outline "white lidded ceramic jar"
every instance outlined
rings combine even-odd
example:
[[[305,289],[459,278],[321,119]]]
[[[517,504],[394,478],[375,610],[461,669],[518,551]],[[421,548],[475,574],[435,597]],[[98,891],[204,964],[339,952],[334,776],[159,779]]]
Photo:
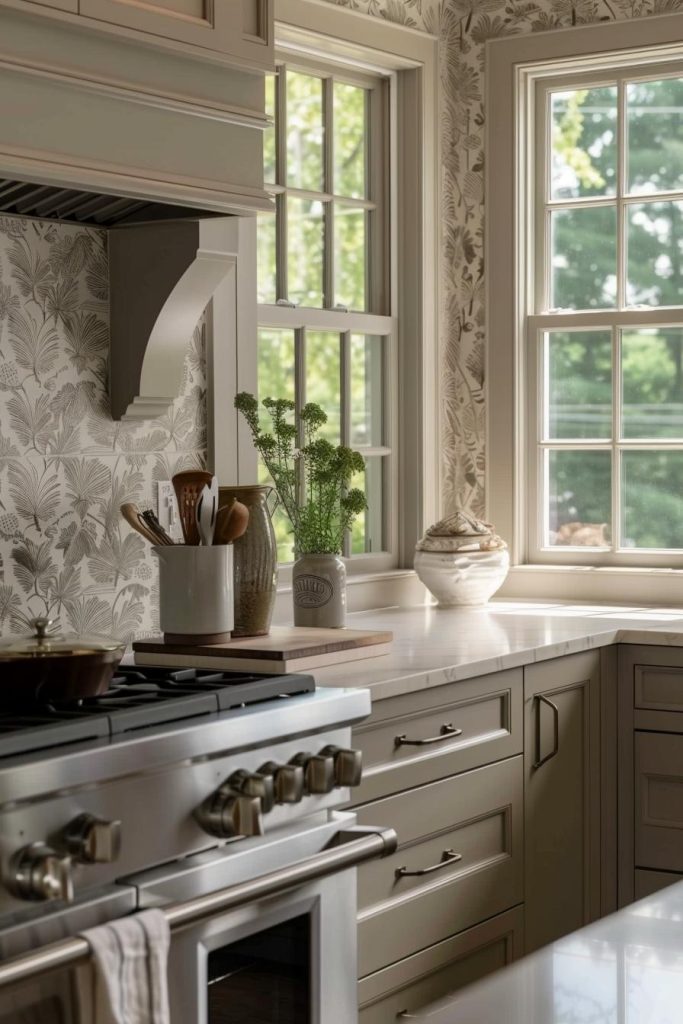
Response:
[[[414,566],[419,578],[437,600],[441,607],[484,605],[502,585],[509,571],[509,555],[506,544],[495,533],[494,527],[478,520],[461,510],[431,526],[417,545]]]
[[[345,626],[346,614],[346,568],[341,558],[333,554],[303,554],[294,562],[292,578],[295,626],[331,628],[341,628]]]
[[[234,623],[233,548],[231,544],[206,546],[178,545],[155,546],[153,550],[159,560],[160,626],[167,640],[186,643],[217,643],[229,640]]]

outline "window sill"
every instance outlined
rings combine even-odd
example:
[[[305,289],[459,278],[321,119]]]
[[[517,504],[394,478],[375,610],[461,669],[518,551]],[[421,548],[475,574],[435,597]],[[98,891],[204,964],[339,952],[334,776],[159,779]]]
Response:
[[[549,598],[573,600],[603,601],[625,603],[644,603],[658,605],[680,605],[683,599],[683,569],[659,568],[530,565],[512,566],[504,585],[496,596],[507,598]]]
[[[407,607],[422,604],[427,598],[427,592],[414,570],[402,569],[395,569],[369,573],[349,575],[347,579],[347,612],[357,612],[397,606]],[[278,586],[274,617],[274,623],[281,625],[291,623],[292,615],[292,596],[291,574],[289,578],[282,581]]]

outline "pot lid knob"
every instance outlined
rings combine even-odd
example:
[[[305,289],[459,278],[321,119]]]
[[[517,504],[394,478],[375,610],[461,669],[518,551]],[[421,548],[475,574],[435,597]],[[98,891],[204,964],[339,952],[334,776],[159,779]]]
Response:
[[[29,622],[34,632],[35,639],[44,640],[48,638],[48,633],[54,622],[54,620],[47,617],[36,617]]]

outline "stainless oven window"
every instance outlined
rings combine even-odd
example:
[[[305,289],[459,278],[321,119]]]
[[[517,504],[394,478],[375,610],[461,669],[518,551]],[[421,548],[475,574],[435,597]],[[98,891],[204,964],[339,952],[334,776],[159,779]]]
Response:
[[[311,1001],[311,915],[301,915],[212,951],[208,957],[208,1024],[312,1024]]]

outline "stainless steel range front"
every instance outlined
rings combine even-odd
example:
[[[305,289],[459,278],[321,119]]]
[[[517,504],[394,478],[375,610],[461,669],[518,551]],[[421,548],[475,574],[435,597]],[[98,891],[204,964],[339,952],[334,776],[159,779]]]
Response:
[[[89,950],[79,931],[148,906],[162,906],[171,926],[170,997],[173,1024],[235,1024],[252,1020],[271,1024],[349,1024],[356,1019],[355,865],[393,850],[396,838],[390,831],[357,829],[354,815],[340,810],[361,778],[361,755],[350,747],[352,725],[370,713],[369,693],[362,690],[316,689],[310,676],[261,677],[187,670],[126,668],[104,696],[72,705],[0,715],[0,1020],[3,1024],[26,1019],[76,1023],[70,969],[87,959]]]

